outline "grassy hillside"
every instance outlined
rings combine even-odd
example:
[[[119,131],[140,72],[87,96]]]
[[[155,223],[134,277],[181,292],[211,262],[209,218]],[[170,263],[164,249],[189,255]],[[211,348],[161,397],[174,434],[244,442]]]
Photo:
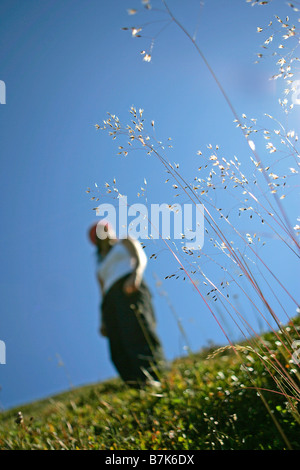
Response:
[[[140,390],[128,389],[117,379],[76,389],[45,400],[4,412],[0,416],[0,449],[70,449],[143,450],[264,449],[300,449],[299,402],[285,386],[283,376],[271,366],[271,360],[277,359],[283,365],[292,381],[299,385],[299,367],[285,357],[283,341],[278,341],[278,337],[285,337],[285,332],[293,339],[299,339],[300,322],[298,318],[276,335],[269,333],[265,335],[258,355],[248,344],[239,345],[236,352],[231,348],[224,348],[217,351],[204,351],[174,361],[162,380],[161,388]],[[282,394],[281,386],[291,398]],[[278,381],[280,387],[276,387],[274,380]]]

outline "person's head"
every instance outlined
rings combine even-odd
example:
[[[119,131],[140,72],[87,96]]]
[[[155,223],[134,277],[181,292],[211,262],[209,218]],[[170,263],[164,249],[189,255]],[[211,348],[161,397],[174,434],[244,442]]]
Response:
[[[116,234],[113,228],[109,222],[105,220],[101,220],[92,226],[89,231],[89,237],[91,242],[96,246],[97,252],[100,258],[104,256],[108,252],[111,247],[117,240]]]

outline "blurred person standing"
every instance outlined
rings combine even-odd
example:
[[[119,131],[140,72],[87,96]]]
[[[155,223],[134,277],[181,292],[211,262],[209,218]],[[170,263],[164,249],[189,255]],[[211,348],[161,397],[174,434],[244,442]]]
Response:
[[[155,383],[159,380],[159,376],[165,362],[161,344],[156,332],[156,323],[151,294],[143,277],[147,262],[147,257],[139,242],[131,237],[118,239],[111,225],[106,221],[102,220],[91,227],[89,231],[89,238],[96,248],[97,264],[97,274],[102,296],[100,333],[109,339],[110,358],[123,381],[130,386],[140,387],[148,383]]]

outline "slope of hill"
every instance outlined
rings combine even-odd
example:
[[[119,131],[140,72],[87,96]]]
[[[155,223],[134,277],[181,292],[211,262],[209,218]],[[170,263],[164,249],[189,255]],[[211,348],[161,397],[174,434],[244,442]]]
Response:
[[[286,353],[285,344],[299,339],[300,321],[298,317],[280,331],[263,335],[255,351],[252,339],[245,344],[236,345],[236,349],[225,347],[215,351],[204,351],[175,360],[161,379],[161,387],[157,389],[150,386],[141,391],[128,388],[118,379],[81,387],[50,398],[7,411],[0,414],[0,449],[55,449],[146,450],[177,450],[246,449],[257,450],[300,449],[299,392],[300,377],[299,368]]]

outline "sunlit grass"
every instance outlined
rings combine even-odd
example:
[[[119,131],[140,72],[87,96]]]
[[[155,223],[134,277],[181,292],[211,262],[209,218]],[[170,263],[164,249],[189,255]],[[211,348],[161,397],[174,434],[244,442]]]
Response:
[[[38,402],[10,410],[0,415],[0,449],[39,449],[134,450],[261,449],[300,449],[298,415],[299,399],[277,393],[269,374],[256,352],[246,345],[237,345],[239,355],[229,348],[206,350],[174,361],[167,372],[161,376],[161,389],[149,387],[139,391],[128,388],[118,379],[84,387]],[[297,374],[295,364],[287,361],[274,333],[264,335],[263,342],[269,345],[263,360],[268,362],[271,356],[277,356],[284,365],[292,381]],[[300,330],[300,318],[294,320],[295,329]],[[284,380],[280,373],[273,372],[278,382]],[[262,395],[270,412],[258,397],[258,393]],[[272,417],[276,420],[279,430],[274,424]]]

